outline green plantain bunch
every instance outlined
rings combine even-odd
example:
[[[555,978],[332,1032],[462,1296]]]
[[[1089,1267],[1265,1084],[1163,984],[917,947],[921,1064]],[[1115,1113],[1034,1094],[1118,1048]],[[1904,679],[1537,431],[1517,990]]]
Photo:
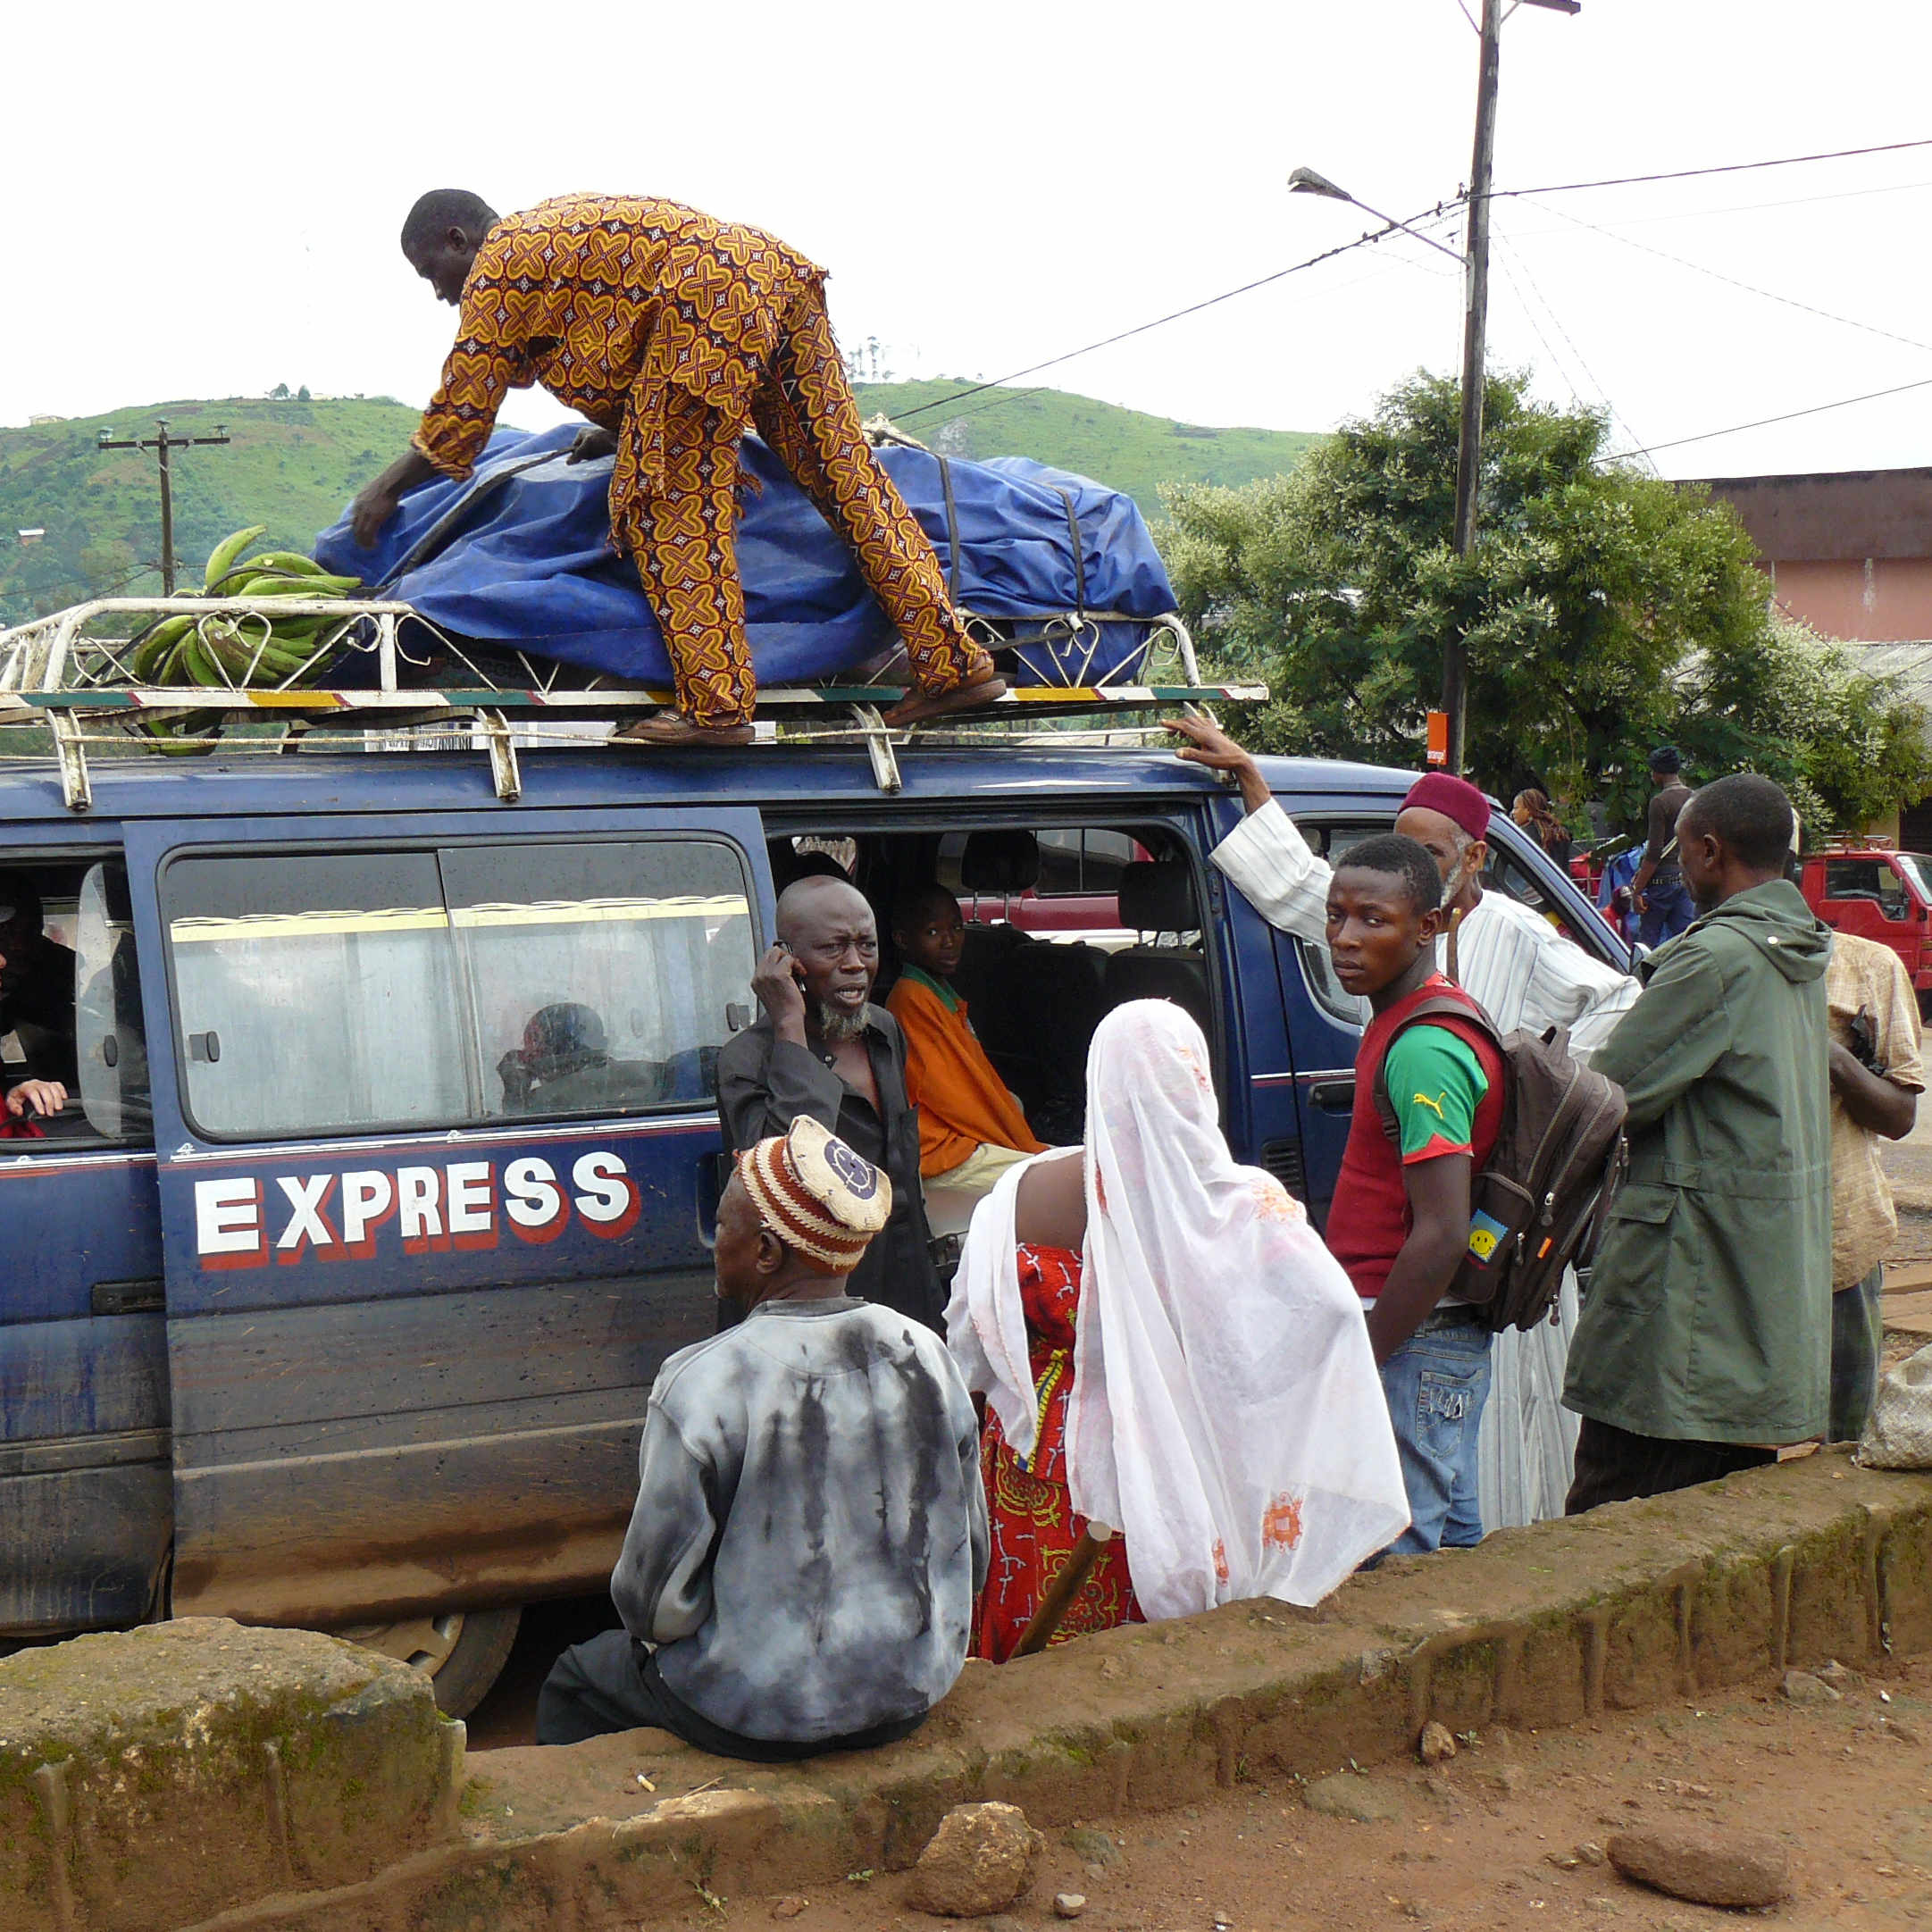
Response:
[[[317,672],[357,619],[301,614],[302,600],[342,598],[359,589],[361,579],[327,573],[311,559],[293,552],[264,551],[241,561],[241,552],[263,534],[267,526],[258,525],[235,531],[217,545],[209,557],[200,596],[285,601],[288,615],[187,614],[161,620],[134,641],[129,663],[136,682],[144,686],[190,684],[212,688],[283,687],[305,682]]]

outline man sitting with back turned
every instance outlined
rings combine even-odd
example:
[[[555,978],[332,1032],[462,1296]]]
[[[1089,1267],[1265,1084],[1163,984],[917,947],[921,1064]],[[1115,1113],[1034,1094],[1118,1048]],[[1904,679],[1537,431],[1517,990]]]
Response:
[[[785,888],[776,905],[777,943],[762,958],[751,982],[765,1016],[723,1047],[717,1063],[720,1117],[727,1148],[740,1152],[768,1135],[784,1133],[800,1115],[814,1117],[885,1172],[893,1188],[892,1217],[852,1276],[850,1293],[902,1311],[938,1332],[944,1310],[920,1188],[918,1119],[907,1094],[905,1039],[895,1018],[869,999],[879,963],[876,923],[865,896],[843,878],[807,876]]]
[[[893,912],[892,931],[902,969],[886,1005],[906,1034],[907,1093],[919,1113],[921,1175],[933,1184],[974,1196],[986,1194],[1007,1167],[1046,1148],[1029,1130],[1023,1107],[1000,1079],[969,1023],[966,1003],[951,984],[962,957],[965,930],[958,902],[943,887],[933,882],[907,891]]]
[[[660,1371],[646,1413],[638,1500],[610,1589],[625,1626],[564,1652],[539,1694],[537,1742],[564,1744],[612,1731],[654,1725],[715,1754],[770,1762],[887,1743],[912,1732],[956,1681],[966,1659],[974,1597],[987,1572],[989,1541],[974,1405],[944,1344],[916,1321],[844,1295],[845,1281],[891,1210],[891,1182],[808,1115],[739,1157],[717,1211],[716,1291],[746,1309],[741,1324],[673,1356]]]
[[[1645,990],[1593,1063],[1627,1092],[1630,1170],[1607,1218],[1569,1359],[1564,1403],[1582,1417],[1568,1512],[1684,1487],[1776,1459],[1777,1446],[1819,1435],[1827,1427],[1832,1318],[1832,1207],[1827,971],[1831,936],[1785,875],[1794,822],[1788,799],[1772,781],[1737,774],[1694,792],[1674,823],[1680,863],[1701,916],[1639,966]]]

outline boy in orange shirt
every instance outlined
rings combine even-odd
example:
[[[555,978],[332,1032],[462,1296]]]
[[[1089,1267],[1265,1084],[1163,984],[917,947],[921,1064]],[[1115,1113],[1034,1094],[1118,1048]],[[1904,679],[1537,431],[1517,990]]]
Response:
[[[969,1025],[966,1004],[950,984],[963,952],[964,925],[957,901],[942,887],[930,883],[905,894],[893,912],[892,931],[903,968],[885,1003],[906,1035],[907,1096],[919,1111],[922,1179],[946,1188],[976,1195],[986,1193],[1008,1167],[1046,1148],[1028,1129],[1022,1106],[1001,1081]]]

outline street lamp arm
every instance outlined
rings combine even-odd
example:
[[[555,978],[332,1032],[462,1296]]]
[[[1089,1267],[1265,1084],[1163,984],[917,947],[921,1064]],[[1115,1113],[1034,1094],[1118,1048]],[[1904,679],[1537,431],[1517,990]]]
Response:
[[[1311,168],[1297,166],[1287,178],[1290,193],[1306,193],[1350,204],[1384,222],[1387,230],[1402,231],[1448,256],[1461,268],[1466,259],[1462,252],[1451,248],[1406,222],[1388,215],[1369,205]]]

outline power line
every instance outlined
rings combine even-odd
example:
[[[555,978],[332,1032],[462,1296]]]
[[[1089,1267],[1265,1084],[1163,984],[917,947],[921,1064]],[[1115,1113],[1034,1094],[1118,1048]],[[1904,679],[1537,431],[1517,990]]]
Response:
[[[979,382],[899,413],[900,421],[966,398],[1127,339],[1214,306],[1401,232],[1405,224],[1390,222],[1381,229],[1222,293],[1080,347],[988,381]],[[1441,212],[1442,203],[1411,219],[1419,222]]]
[[[1838,201],[1920,191],[1932,187],[1932,179],[1854,189],[1742,204],[1727,204],[1713,207],[1677,209],[1668,213],[1620,216],[1623,227],[1713,220],[1722,216],[1748,213],[1770,212]],[[1518,240],[1557,231],[1547,228],[1516,230]],[[1531,197],[1536,190],[1511,191]],[[1560,211],[1550,209],[1546,213],[1557,215]]]
[[[1841,150],[1599,180],[1565,182],[1535,188],[1491,190],[1490,198],[1506,198],[1686,180],[1932,147],[1932,137]]]
[[[1932,377],[1802,409],[1788,412],[1711,431],[1677,439],[1627,453],[1630,456],[1650,456],[1660,451],[1722,438],[1752,430],[1932,387]]]
[[[1535,297],[1584,373],[1586,380],[1600,396],[1612,422],[1619,425],[1634,445],[1642,440],[1616,405],[1576,343],[1557,312],[1537,283],[1526,261],[1510,238],[1498,230],[1497,239],[1501,242],[1505,258],[1502,263],[1504,274],[1521,297],[1522,292],[1507,258],[1513,258]],[[1539,339],[1560,370],[1561,363],[1543,335],[1526,300],[1524,310]],[[1656,473],[1654,462],[1649,466]]]
[[[1836,323],[1924,351],[1932,352],[1932,344],[1816,306],[1794,297],[1754,285],[1715,269],[1551,207],[1545,211],[1563,221],[1630,247],[1706,276],[1737,289]]]

